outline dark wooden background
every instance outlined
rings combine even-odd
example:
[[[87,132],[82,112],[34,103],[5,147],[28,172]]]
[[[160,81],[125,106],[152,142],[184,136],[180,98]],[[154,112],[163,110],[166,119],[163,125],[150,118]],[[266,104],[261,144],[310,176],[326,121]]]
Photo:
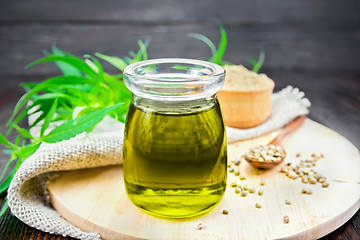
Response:
[[[98,52],[110,55],[125,56],[129,50],[137,50],[137,40],[150,39],[149,54],[151,58],[166,57],[209,58],[210,50],[202,42],[186,37],[187,33],[193,32],[204,34],[216,42],[220,39],[215,19],[220,19],[228,33],[229,43],[225,60],[238,64],[245,64],[243,58],[248,57],[257,58],[259,44],[265,48],[266,56],[265,64],[261,71],[267,73],[276,83],[275,91],[289,84],[301,88],[312,103],[310,118],[337,131],[351,141],[356,146],[360,148],[360,0],[354,0],[194,0],[151,0],[134,0],[130,1],[120,0],[64,0],[60,1],[48,0],[0,0],[0,130],[3,134],[6,130],[5,124],[9,117],[15,104],[24,91],[17,85],[21,82],[40,81],[60,72],[51,64],[41,65],[25,70],[25,65],[43,56],[42,50],[50,48],[54,44],[79,56],[90,53]],[[0,220],[0,239],[70,239],[43,233],[25,225],[7,212]],[[360,211],[342,227],[323,239],[360,239]],[[0,153],[0,171],[4,166],[7,157]],[[105,70],[115,73],[114,69],[107,65]]]

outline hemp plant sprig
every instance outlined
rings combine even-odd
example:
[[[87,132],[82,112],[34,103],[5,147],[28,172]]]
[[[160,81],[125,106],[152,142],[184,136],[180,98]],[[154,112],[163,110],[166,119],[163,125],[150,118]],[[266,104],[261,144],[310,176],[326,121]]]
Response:
[[[54,62],[64,75],[52,77],[40,83],[21,83],[26,92],[17,103],[7,124],[9,127],[6,135],[0,134],[0,144],[5,146],[4,153],[11,155],[0,177],[0,194],[4,193],[8,188],[16,172],[25,159],[31,156],[40,146],[42,142],[49,143],[54,143],[69,139],[83,132],[88,132],[107,115],[108,115],[124,123],[131,99],[131,93],[122,82],[123,74],[114,75],[106,74],[97,57],[106,61],[122,71],[128,64],[148,59],[146,50],[149,42],[138,41],[140,49],[137,53],[130,51],[130,57],[120,58],[97,53],[96,57],[89,55],[85,55],[84,60],[54,46],[51,52],[45,51],[45,57],[28,65],[27,68],[41,63]],[[18,126],[20,121],[31,116],[36,119],[26,129]],[[34,136],[29,132],[33,127],[41,125],[39,136]],[[14,129],[18,133],[13,144],[7,138]],[[5,202],[0,212],[1,217],[8,207],[6,197]],[[9,169],[11,162],[15,162],[14,168]],[[8,176],[4,179],[7,172]]]
[[[247,58],[243,59],[248,62],[252,65],[252,71],[256,73],[258,73],[260,69],[263,65],[265,58],[265,52],[263,47],[261,46],[258,47],[259,51],[259,59],[256,61],[255,59]]]
[[[201,34],[195,33],[189,33],[188,36],[202,41],[210,48],[212,55],[212,57],[207,61],[212,62],[218,64],[222,66],[227,65],[233,65],[230,63],[222,60],[223,57],[226,51],[228,42],[227,34],[223,26],[220,21],[217,21],[217,24],[220,30],[220,40],[218,46],[218,48],[216,48],[213,42],[207,37]]]
[[[212,62],[218,64],[222,66],[229,65],[233,65],[232,63],[225,61],[222,60],[226,51],[228,43],[228,39],[227,34],[224,27],[223,26],[220,21],[217,21],[217,24],[220,30],[220,40],[218,46],[218,48],[216,48],[214,43],[207,37],[201,34],[195,33],[189,33],[188,35],[189,37],[197,39],[204,42],[210,49],[212,54],[212,57],[207,61]],[[248,62],[252,65],[252,70],[253,72],[258,73],[264,62],[265,58],[265,53],[264,49],[261,45],[259,48],[259,59],[256,61],[255,59],[247,58],[243,59]]]

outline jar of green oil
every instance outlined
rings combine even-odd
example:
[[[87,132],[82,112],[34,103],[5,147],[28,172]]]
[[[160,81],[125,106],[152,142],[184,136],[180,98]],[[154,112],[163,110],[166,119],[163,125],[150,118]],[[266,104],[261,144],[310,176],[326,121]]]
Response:
[[[128,197],[135,205],[152,214],[164,217],[175,218],[181,218],[194,216],[207,212],[221,200],[226,189],[227,167],[227,145],[224,124],[216,94],[223,84],[225,74],[223,68],[215,64],[203,61],[187,59],[158,59],[134,63],[125,68],[125,84],[133,93],[133,99],[130,107],[125,126],[123,157],[123,168],[125,185]]]

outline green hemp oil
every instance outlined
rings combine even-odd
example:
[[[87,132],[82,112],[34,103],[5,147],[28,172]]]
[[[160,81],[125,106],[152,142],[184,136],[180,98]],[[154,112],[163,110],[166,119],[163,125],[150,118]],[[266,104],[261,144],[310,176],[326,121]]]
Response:
[[[219,105],[216,98],[201,99],[185,103],[170,103],[162,104],[153,100],[139,99],[133,102],[130,106],[126,122],[123,155],[123,165],[125,185],[128,197],[135,205],[152,214],[164,217],[175,218],[181,218],[194,216],[207,212],[221,200],[226,188],[227,166],[227,145],[224,126]]]

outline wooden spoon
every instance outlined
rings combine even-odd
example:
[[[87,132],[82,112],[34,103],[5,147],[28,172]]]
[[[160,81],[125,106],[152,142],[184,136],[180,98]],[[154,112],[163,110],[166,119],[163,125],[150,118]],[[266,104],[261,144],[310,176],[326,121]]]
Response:
[[[257,168],[267,169],[272,168],[277,165],[283,162],[286,157],[286,151],[282,145],[282,142],[285,136],[292,132],[301,126],[306,118],[306,116],[299,116],[290,122],[282,129],[277,137],[276,137],[270,142],[266,145],[271,145],[280,146],[284,152],[285,154],[281,159],[282,160],[270,161],[262,161],[249,158],[245,156],[246,161],[250,163],[253,166]]]

